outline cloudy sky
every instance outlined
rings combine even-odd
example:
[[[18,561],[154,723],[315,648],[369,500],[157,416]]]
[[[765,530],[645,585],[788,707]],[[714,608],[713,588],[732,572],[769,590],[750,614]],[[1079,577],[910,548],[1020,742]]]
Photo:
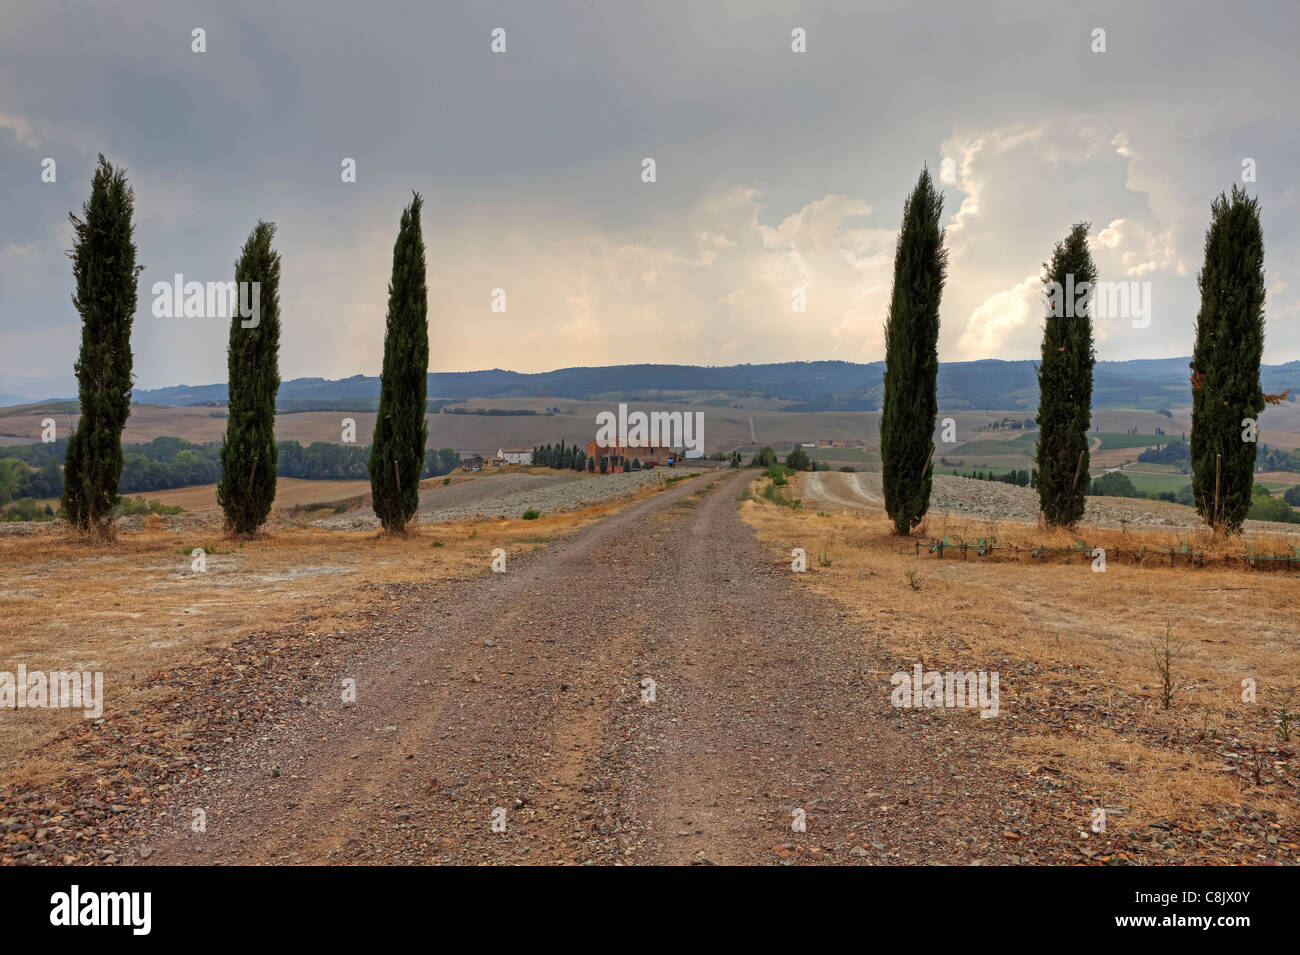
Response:
[[[136,192],[141,294],[133,341],[139,387],[224,381],[226,326],[220,319],[154,318],[150,288],[155,280],[229,281],[239,247],[259,216],[277,222],[282,256],[283,377],[378,374],[392,246],[401,209],[415,188],[425,195],[432,371],[502,367],[529,372],[573,365],[654,362],[721,364],[807,359],[879,360],[902,202],[924,164],[937,174],[952,160],[944,213],[952,264],[942,310],[941,360],[1036,357],[1040,332],[1039,267],[1073,222],[1087,219],[1102,279],[1151,283],[1151,324],[1137,329],[1129,318],[1098,321],[1100,359],[1190,355],[1202,246],[1211,198],[1241,180],[1243,160],[1253,159],[1264,218],[1268,293],[1266,362],[1300,359],[1300,183],[1297,179],[1300,6],[1292,2],[784,2],[756,0],[365,2],[8,2],[0,8],[0,390],[40,397],[70,376],[80,334],[71,294],[69,213],[84,201],[97,152],[126,167]],[[356,159],[357,182],[342,182],[343,159]],[[491,311],[492,289],[506,290],[506,312]],[[56,182],[41,182],[44,158],[56,160]],[[192,52],[193,29],[206,31],[206,53]],[[791,51],[794,29],[806,31],[806,53]],[[655,159],[656,182],[641,181],[644,158]],[[491,51],[493,29],[505,30],[506,52]],[[804,289],[807,312],[792,312],[793,290]],[[1105,52],[1093,52],[1095,29],[1105,29]]]

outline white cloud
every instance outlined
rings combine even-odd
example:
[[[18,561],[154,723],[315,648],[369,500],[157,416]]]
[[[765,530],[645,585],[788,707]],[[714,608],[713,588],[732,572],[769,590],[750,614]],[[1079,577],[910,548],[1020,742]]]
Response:
[[[1036,325],[1030,326],[1030,319],[1042,317],[1042,280],[1040,275],[1031,275],[1010,288],[992,295],[973,310],[957,343],[962,359],[969,360],[1005,355],[1014,337],[1017,353],[1031,348],[1041,333]]]

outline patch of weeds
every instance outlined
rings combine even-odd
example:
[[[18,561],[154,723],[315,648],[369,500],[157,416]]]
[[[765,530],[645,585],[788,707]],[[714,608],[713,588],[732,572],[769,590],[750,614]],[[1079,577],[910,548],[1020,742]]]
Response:
[[[777,487],[788,485],[787,476],[795,473],[793,469],[788,468],[780,464],[773,464],[763,472],[763,476],[769,478]]]
[[[1217,738],[1218,732],[1216,728],[1210,726],[1210,707],[1203,707],[1201,726],[1198,732],[1198,739],[1203,742],[1210,738]]]
[[[131,498],[122,498],[112,511],[113,517],[120,517],[143,516],[152,514],[163,515],[175,515],[183,512],[183,508],[179,506],[169,506],[156,499],[150,499],[147,503],[143,497],[136,496]]]
[[[533,520],[537,519],[541,516],[540,512],[534,509],[529,509],[524,512],[523,516],[523,520]]]
[[[1278,723],[1276,730],[1279,740],[1283,742],[1289,742],[1299,714],[1291,710],[1292,701],[1297,691],[1297,687],[1292,687],[1284,693],[1282,702],[1279,708]]]
[[[793,509],[799,509],[802,504],[801,499],[793,499],[788,497],[779,490],[778,486],[775,482],[771,482],[764,487],[761,493],[763,498],[775,504]]]
[[[1152,641],[1150,645],[1153,666],[1159,681],[1161,708],[1166,710],[1170,709],[1174,697],[1175,689],[1174,663],[1181,654],[1181,644],[1173,639],[1171,627],[1167,626],[1163,642]]]
[[[430,545],[431,548],[437,548],[445,546],[443,541],[433,541]]]

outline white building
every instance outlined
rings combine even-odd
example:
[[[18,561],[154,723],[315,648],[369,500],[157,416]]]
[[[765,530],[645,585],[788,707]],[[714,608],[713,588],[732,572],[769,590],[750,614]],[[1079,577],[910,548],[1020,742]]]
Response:
[[[497,453],[497,458],[505,464],[531,465],[533,453],[532,449],[515,448],[500,448]]]

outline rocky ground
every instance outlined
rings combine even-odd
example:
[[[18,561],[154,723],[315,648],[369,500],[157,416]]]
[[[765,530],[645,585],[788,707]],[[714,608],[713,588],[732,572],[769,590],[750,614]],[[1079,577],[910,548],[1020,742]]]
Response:
[[[1037,522],[1039,510],[1036,490],[998,482],[935,474],[929,512],[933,517],[948,513],[979,519],[1015,521],[1029,523]],[[1170,502],[1112,497],[1088,497],[1086,503],[1084,525],[1116,529],[1124,527],[1194,531],[1205,527],[1195,509]],[[881,474],[877,472],[818,472],[807,477],[818,496],[848,506],[882,503]],[[1300,534],[1300,526],[1247,520],[1246,531]]]
[[[669,475],[677,472],[656,469],[624,474],[583,474],[571,472],[543,475],[520,473],[489,475],[444,486],[436,484],[430,489],[422,490],[416,520],[420,523],[437,523],[467,519],[506,517],[517,518],[530,509],[544,514],[571,510],[613,499],[646,486],[660,483]],[[370,530],[379,526],[379,521],[368,507],[345,514],[316,521],[313,526],[341,530]]]

